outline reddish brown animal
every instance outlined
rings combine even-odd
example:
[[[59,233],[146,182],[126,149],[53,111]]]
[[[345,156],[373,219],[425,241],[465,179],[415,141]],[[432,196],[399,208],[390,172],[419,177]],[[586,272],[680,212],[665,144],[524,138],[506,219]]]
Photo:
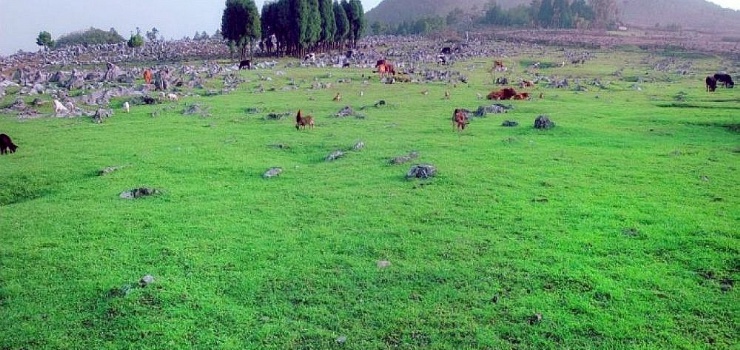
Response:
[[[311,116],[302,116],[301,111],[302,110],[299,110],[296,116],[296,124],[295,126],[297,130],[300,130],[301,128],[305,129],[307,125],[311,130],[314,126],[314,118]]]
[[[499,60],[495,60],[493,70],[500,72],[504,72],[507,71],[507,67],[505,65],[504,67],[503,61]]]
[[[13,153],[15,152],[18,147],[19,146],[15,145],[7,134],[0,134],[0,154]]]
[[[452,117],[453,124],[453,128],[458,131],[462,131],[464,130],[466,126],[468,121],[467,114],[463,109],[455,109],[453,113],[453,119]]]
[[[153,75],[151,70],[150,69],[146,69],[145,71],[144,69],[143,77],[147,85],[152,83]]]
[[[514,100],[527,100],[530,98],[530,94],[526,92],[520,92],[522,93],[518,93],[515,95],[513,97]]]
[[[396,75],[395,67],[389,62],[384,59],[380,59],[382,60],[378,60],[375,67],[380,77]]]
[[[493,91],[487,95],[487,99],[492,100],[507,100],[511,99],[518,94],[517,93],[513,88],[504,88],[497,91]]]

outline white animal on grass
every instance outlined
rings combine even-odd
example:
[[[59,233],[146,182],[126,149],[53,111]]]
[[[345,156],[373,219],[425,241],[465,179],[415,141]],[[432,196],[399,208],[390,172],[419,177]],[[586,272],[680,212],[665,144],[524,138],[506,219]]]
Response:
[[[55,113],[57,116],[62,113],[68,113],[69,111],[69,109],[62,104],[59,100],[55,99],[53,101],[54,105]]]
[[[130,113],[130,105],[128,101],[126,101],[125,103],[124,101],[123,107],[126,112],[126,113]]]

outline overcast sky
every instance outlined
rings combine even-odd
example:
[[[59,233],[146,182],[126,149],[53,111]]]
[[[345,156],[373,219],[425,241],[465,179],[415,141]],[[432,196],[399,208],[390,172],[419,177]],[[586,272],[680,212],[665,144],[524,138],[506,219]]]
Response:
[[[197,32],[206,31],[209,35],[219,28],[225,0],[54,0],[0,0],[0,55],[7,56],[20,50],[35,51],[40,48],[34,43],[40,31],[51,32],[53,40],[64,34],[93,27],[104,30],[115,28],[125,39],[139,27],[143,34],[155,27],[167,39],[179,39],[186,36],[191,37]],[[740,9],[740,0],[711,0],[728,8]],[[364,10],[367,11],[378,5],[382,0],[362,0]],[[261,9],[265,0],[256,0],[257,8]]]

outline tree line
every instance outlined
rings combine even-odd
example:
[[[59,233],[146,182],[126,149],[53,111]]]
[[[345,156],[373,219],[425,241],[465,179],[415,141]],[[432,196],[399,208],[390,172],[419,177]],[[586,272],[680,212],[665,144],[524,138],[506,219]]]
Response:
[[[365,23],[363,7],[360,0],[281,0],[266,2],[259,13],[253,0],[227,0],[221,23],[221,33],[232,50],[239,50],[241,59],[251,56],[258,43],[263,52],[273,55],[303,56],[307,52],[321,51],[348,46],[354,47],[364,33]]]

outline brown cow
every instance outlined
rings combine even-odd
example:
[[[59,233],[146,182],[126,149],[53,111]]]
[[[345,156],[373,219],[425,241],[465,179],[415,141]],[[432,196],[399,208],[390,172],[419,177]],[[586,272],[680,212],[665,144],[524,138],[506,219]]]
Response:
[[[492,100],[508,100],[513,98],[517,93],[514,89],[509,87],[510,88],[504,88],[497,91],[492,91],[492,92],[488,94],[487,99]]]
[[[15,152],[18,147],[19,146],[15,145],[7,134],[0,134],[0,154],[13,153]]]
[[[153,75],[151,70],[149,69],[145,69],[143,75],[144,81],[145,79],[146,84],[150,84],[152,83]]]

